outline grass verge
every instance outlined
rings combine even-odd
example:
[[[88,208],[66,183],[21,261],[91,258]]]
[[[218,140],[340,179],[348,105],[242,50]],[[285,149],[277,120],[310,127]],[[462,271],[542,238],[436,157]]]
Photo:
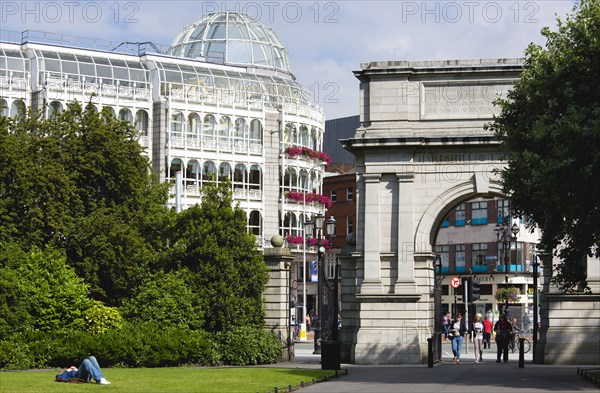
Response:
[[[78,393],[82,392],[139,393],[259,393],[273,391],[276,387],[281,390],[290,386],[295,386],[328,376],[334,375],[334,371],[322,370],[289,369],[269,368],[153,368],[128,369],[112,368],[103,370],[107,380],[111,381],[111,385],[99,385],[94,383],[80,384],[54,382],[54,376],[61,370],[43,371],[20,371],[0,372],[0,392],[5,393]]]

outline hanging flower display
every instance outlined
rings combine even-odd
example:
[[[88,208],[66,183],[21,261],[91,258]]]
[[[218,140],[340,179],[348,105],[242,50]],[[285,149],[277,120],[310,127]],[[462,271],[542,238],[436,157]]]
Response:
[[[304,240],[304,237],[300,236],[289,235],[285,237],[288,243],[288,244],[292,244],[296,245],[303,244]],[[308,238],[306,244],[310,246],[317,246],[319,240],[315,237],[310,237],[312,238]],[[321,238],[321,245],[325,247],[326,249],[330,249],[332,248],[331,243],[327,238]]]
[[[321,152],[316,151],[306,147],[290,146],[285,149],[285,153],[291,158],[302,155],[309,158],[313,160],[317,159],[326,163],[329,165],[331,161],[330,157],[327,153]]]
[[[306,203],[311,203],[316,202],[322,205],[328,209],[332,206],[331,200],[327,197],[323,195],[314,193],[307,193],[305,194],[300,192],[290,191],[285,194],[285,195],[288,200],[296,201],[298,203],[302,203],[306,200]]]
[[[301,236],[297,236],[289,235],[286,238],[287,242],[290,244],[302,244],[304,240],[305,239]]]
[[[508,302],[513,302],[513,303],[518,301],[520,295],[520,291],[518,288],[514,287],[510,287],[508,288],[499,288],[497,291],[495,296],[497,301],[502,302],[508,300]]]

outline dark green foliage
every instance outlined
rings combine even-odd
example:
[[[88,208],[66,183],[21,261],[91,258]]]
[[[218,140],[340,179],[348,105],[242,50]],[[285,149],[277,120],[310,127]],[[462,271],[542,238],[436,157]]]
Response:
[[[216,335],[219,345],[222,362],[229,365],[246,365],[269,364],[275,362],[281,354],[282,348],[281,342],[274,334],[254,328],[248,327],[235,327],[230,330],[216,333]]]
[[[36,333],[14,336],[9,339],[0,341],[0,369],[24,369],[34,367],[65,367],[71,365],[76,365],[91,354],[97,357],[101,364],[110,367],[154,367],[192,365],[210,366],[221,365],[265,364],[275,363],[281,354],[281,343],[269,332],[259,329],[246,327],[216,334],[211,334],[201,330],[190,330],[185,328],[147,323],[140,324],[126,324],[121,330],[112,330],[104,334],[98,335],[82,332],[59,335]]]
[[[163,247],[173,214],[164,205],[168,195],[168,185],[156,184],[149,170],[149,163],[136,139],[136,132],[129,123],[116,120],[107,111],[99,115],[92,105],[83,109],[76,103],[58,116],[46,119],[35,113],[14,119],[0,118],[0,241],[17,242],[27,249],[31,246],[43,247],[49,244],[66,251],[67,261],[89,285],[92,297],[117,306],[122,297],[131,295],[133,290],[150,271],[150,265],[156,265],[157,247]]]
[[[192,290],[190,284],[190,271],[186,268],[166,273],[160,271],[152,276],[138,288],[138,292],[133,298],[126,300],[124,305],[121,309],[126,318],[140,322],[144,321],[163,326],[178,326],[191,329],[198,329],[203,324],[202,311],[197,303],[197,296]]]
[[[84,283],[66,263],[63,256],[57,251],[51,250],[42,251],[34,248],[31,252],[27,253],[18,250],[14,245],[0,244],[0,291],[2,299],[3,313],[0,317],[0,337],[7,337],[12,334],[27,330],[51,332],[66,332],[85,328],[83,313],[94,305],[87,295],[88,290]]]
[[[600,123],[600,8],[599,0],[584,0],[579,8],[564,21],[559,20],[556,33],[545,27],[541,32],[546,38],[546,48],[533,44],[527,48],[524,71],[505,101],[499,100],[502,111],[490,127],[512,154],[507,169],[502,172],[505,192],[510,196],[513,214],[528,217],[543,231],[542,246],[549,251],[561,246],[558,254],[563,262],[554,278],[563,290],[583,289],[586,285],[585,257],[589,255],[600,257]]]
[[[192,278],[193,289],[204,312],[204,329],[208,331],[220,331],[243,325],[262,326],[264,319],[263,291],[269,278],[267,267],[262,256],[257,250],[255,237],[246,231],[246,217],[244,211],[236,207],[232,209],[232,199],[229,183],[222,182],[220,186],[204,187],[202,205],[190,208],[180,214],[177,218],[177,238],[170,259],[170,268],[187,267]]]

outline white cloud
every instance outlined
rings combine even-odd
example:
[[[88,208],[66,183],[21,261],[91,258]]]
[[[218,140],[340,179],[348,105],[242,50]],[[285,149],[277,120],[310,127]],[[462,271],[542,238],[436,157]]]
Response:
[[[574,5],[574,0],[538,1],[315,1],[241,1],[235,2],[213,1],[78,1],[72,2],[38,1],[25,2],[2,0],[0,4],[0,26],[2,30],[40,30],[109,40],[119,43],[125,41],[151,41],[158,44],[169,44],[183,27],[211,11],[244,11],[271,27],[286,46],[291,58],[293,71],[299,80],[325,110],[327,119],[358,114],[358,82],[351,71],[359,69],[361,63],[372,61],[521,57],[529,42],[543,42],[539,32],[543,26],[555,27],[555,13],[564,16]]]

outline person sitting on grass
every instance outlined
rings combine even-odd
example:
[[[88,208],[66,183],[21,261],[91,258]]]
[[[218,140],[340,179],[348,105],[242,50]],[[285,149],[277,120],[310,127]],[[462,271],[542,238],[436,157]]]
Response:
[[[106,380],[98,363],[94,356],[90,356],[89,358],[83,360],[79,368],[72,366],[66,369],[62,372],[56,375],[55,380],[58,382],[75,382],[86,383],[93,379],[99,384],[104,385],[108,385],[111,383]]]

